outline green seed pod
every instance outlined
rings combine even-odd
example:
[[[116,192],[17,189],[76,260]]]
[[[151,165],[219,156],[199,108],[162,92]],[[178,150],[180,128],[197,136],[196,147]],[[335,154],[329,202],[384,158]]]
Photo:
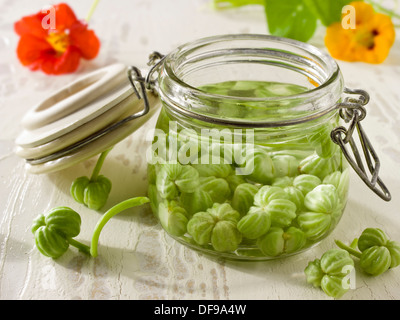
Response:
[[[67,251],[69,244],[68,239],[76,236],[80,233],[81,218],[79,214],[73,210],[67,207],[57,207],[53,209],[45,216],[41,214],[34,221],[31,230],[35,237],[36,245],[38,249],[43,255],[54,258],[57,258]]]
[[[91,181],[86,187],[84,193],[84,204],[89,208],[95,210],[100,210],[104,206],[107,201],[110,192],[112,187],[112,184],[110,180],[102,175],[99,175],[95,181]]]
[[[323,213],[311,212],[304,212],[297,217],[297,221],[301,229],[305,234],[308,239],[312,240],[316,240],[320,238],[326,234],[329,230],[331,225],[332,220],[331,215]]]
[[[320,287],[322,279],[325,274],[322,270],[320,264],[320,259],[316,259],[313,261],[309,262],[307,266],[304,271],[306,276],[307,283],[311,284],[315,287]]]
[[[349,170],[348,168],[343,171],[344,172],[336,171],[330,174],[323,179],[323,184],[330,184],[335,186],[339,197],[342,202],[347,197],[348,192],[350,176],[349,175]]]
[[[377,228],[366,228],[362,233],[359,238],[357,244],[360,251],[362,252],[367,249],[373,246],[384,246],[387,244],[388,240],[387,235],[381,230]]]
[[[386,247],[389,251],[391,256],[391,263],[390,268],[394,268],[400,265],[400,243],[398,242],[389,240],[386,245]]]
[[[270,202],[265,210],[268,212],[271,218],[271,225],[278,227],[285,227],[291,224],[292,220],[296,218],[296,209],[297,209],[295,204],[289,200],[285,199],[275,199],[270,201]]]
[[[344,277],[329,275],[324,275],[324,276],[321,281],[321,287],[322,289],[327,295],[337,299],[341,298],[348,290],[349,289],[345,287],[344,282],[346,279],[342,278]]]
[[[192,164],[192,167],[196,169],[199,173],[200,177],[208,177],[213,176],[219,178],[225,178],[231,174],[232,172],[232,168],[230,164],[225,164],[223,158],[220,158],[212,157],[209,162],[208,164],[203,164],[201,161],[201,164]]]
[[[196,213],[205,211],[213,205],[213,200],[210,194],[209,193],[202,190],[198,190],[192,193],[182,193],[180,197],[180,201],[183,207],[188,213],[191,216]]]
[[[275,171],[274,167],[273,162],[267,151],[260,148],[256,148],[246,153],[244,166],[241,166],[244,174],[248,179],[254,182],[264,184],[270,184],[275,175]]]
[[[289,254],[295,252],[299,250],[305,245],[306,239],[304,233],[300,230],[294,227],[290,227],[285,232],[282,228],[276,227],[271,227],[268,233],[258,239],[257,245],[264,254],[268,256],[277,256],[285,253]]]
[[[285,240],[284,242],[283,236],[284,232],[283,229],[276,227],[271,227],[267,234],[261,237],[257,240],[257,245],[263,254],[274,257],[279,255],[283,253],[285,245]]]
[[[160,194],[163,198],[171,200],[176,198],[179,194],[181,192],[191,193],[198,189],[199,185],[199,175],[198,171],[189,165],[183,166],[177,163],[178,164],[164,164],[160,165],[161,169],[157,176],[156,183],[157,188]]]
[[[306,243],[306,237],[303,231],[298,228],[294,227],[290,227],[284,232],[283,237],[285,240],[285,252],[287,253],[291,253],[296,252],[303,248]]]
[[[388,270],[391,264],[391,258],[390,251],[386,247],[382,246],[372,246],[362,252],[360,260],[360,266],[362,270],[371,275],[376,276],[381,274]]]
[[[75,237],[80,233],[81,219],[80,215],[76,212],[70,208],[66,207],[57,207],[49,211],[45,216],[41,214],[35,219],[31,229],[33,234],[40,226],[45,226],[57,232],[66,237]]]
[[[298,176],[293,180],[293,186],[297,188],[305,195],[323,182],[316,176],[308,174],[302,174]]]
[[[208,212],[199,212],[195,214],[189,221],[187,225],[187,231],[193,238],[195,242],[201,245],[205,245],[210,243],[211,239],[212,231],[216,223],[214,216]]]
[[[269,186],[268,185],[260,188],[254,197],[254,205],[260,207],[265,207],[269,204],[271,200],[278,199],[286,199],[289,197],[283,189],[279,187]]]
[[[230,175],[225,178],[231,190],[232,195],[240,184],[246,183],[246,181],[243,177],[233,174]]]
[[[69,244],[68,240],[62,235],[56,231],[51,229],[46,226],[41,226],[34,233],[35,237],[35,241],[37,249],[44,255],[56,259],[62,255],[68,250]]]
[[[288,155],[277,155],[272,157],[273,167],[274,165],[275,171],[275,177],[283,177],[287,176],[290,177],[294,176],[299,173],[298,172],[298,167],[299,163],[297,159],[295,157]]]
[[[283,177],[279,177],[275,178],[272,184],[272,186],[280,187],[283,188],[291,186],[293,186],[293,184],[294,178],[292,177],[285,176]]]
[[[47,227],[60,233],[66,237],[71,237],[69,238],[76,237],[80,233],[81,219],[80,215],[75,211],[70,208],[66,207],[57,207],[49,211],[46,216],[44,221]]]
[[[354,267],[354,262],[347,251],[342,249],[331,249],[324,253],[321,259],[320,265],[323,272],[330,275],[334,276],[338,276],[342,277],[348,274],[348,267]]]
[[[260,208],[256,207],[251,207],[249,211],[246,215],[241,218],[237,225],[238,230],[243,234],[243,236],[249,239],[256,239],[266,233],[269,229],[271,225],[271,219],[269,214]]]
[[[233,251],[237,249],[242,239],[242,236],[238,230],[235,223],[231,221],[221,221],[217,222],[212,232],[211,239],[211,243],[213,247],[216,251],[222,252]]]
[[[159,204],[158,215],[160,222],[162,226],[166,231],[172,235],[177,236],[181,236],[186,233],[188,221],[187,217],[187,213],[185,209],[179,206],[179,204],[175,201],[165,201]]]
[[[297,188],[292,186],[287,186],[289,187],[285,187],[284,190],[288,196],[288,199],[296,205],[296,212],[298,213],[304,210],[304,196],[302,192]]]
[[[335,158],[324,159],[324,158],[319,157],[316,153],[306,158],[300,162],[299,167],[300,173],[305,174],[311,174],[317,176],[321,179],[325,177],[338,169],[339,165]]]
[[[304,199],[304,206],[309,210],[315,212],[327,213],[331,213],[335,212],[338,208],[339,204],[339,199],[337,194],[336,189],[333,185],[319,185],[307,194]]]
[[[216,203],[211,207],[213,208],[208,209],[207,212],[211,213],[215,219],[219,221],[222,220],[228,220],[237,223],[237,222],[240,218],[240,214],[236,210],[232,208],[230,204],[226,203],[220,204]]]
[[[89,177],[83,176],[74,180],[71,186],[70,191],[72,197],[79,203],[84,204],[84,195],[86,187],[89,185],[90,181]]]
[[[307,136],[307,139],[318,155],[322,158],[329,158],[333,156],[338,149],[338,147],[332,140],[330,136],[332,129],[330,125],[324,125],[319,128],[311,134]]]
[[[223,203],[227,201],[230,197],[231,195],[231,191],[229,186],[226,180],[222,178],[210,177],[203,177],[199,179],[199,186],[200,190],[207,192],[211,197],[213,202],[218,203]]]
[[[241,215],[243,215],[247,213],[254,202],[254,198],[255,194],[259,191],[258,187],[252,184],[248,183],[244,183],[244,184],[239,185],[236,189],[233,195],[232,202],[232,207],[238,211]]]
[[[241,235],[237,229],[236,225],[240,215],[237,211],[232,208],[227,202],[223,204],[214,204],[212,208],[208,209],[207,212],[200,212],[195,214],[189,221],[187,227],[187,231],[193,238],[195,242],[201,245],[205,245],[211,243],[216,251],[228,251],[236,249],[241,240]]]

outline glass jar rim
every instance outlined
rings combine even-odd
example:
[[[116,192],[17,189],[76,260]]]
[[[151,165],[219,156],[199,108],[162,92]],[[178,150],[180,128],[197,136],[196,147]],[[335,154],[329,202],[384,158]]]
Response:
[[[204,121],[243,127],[268,127],[289,125],[306,122],[323,116],[336,109],[336,104],[341,97],[344,87],[342,75],[339,67],[335,60],[328,54],[310,44],[286,38],[259,34],[229,34],[202,38],[179,46],[165,57],[159,71],[158,90],[161,98],[172,112]],[[207,58],[221,57],[224,54],[230,55],[241,54],[253,55],[259,57],[272,57],[297,64],[296,66],[284,64],[277,65],[289,69],[299,69],[295,71],[307,76],[311,84],[313,79],[318,85],[306,91],[290,95],[263,98],[257,97],[242,97],[222,95],[207,92],[189,83],[183,79],[184,73],[183,66],[192,65]],[[248,121],[241,119],[222,118],[215,115],[202,112],[201,107],[196,106],[196,100],[204,101],[217,100],[228,101],[258,103],[289,103],[299,111],[303,105],[302,115],[295,113],[290,117],[284,120],[272,120]],[[247,42],[253,46],[256,42],[258,47],[242,46]],[[224,45],[222,49],[212,47]],[[266,60],[262,60],[264,64],[271,63]]]

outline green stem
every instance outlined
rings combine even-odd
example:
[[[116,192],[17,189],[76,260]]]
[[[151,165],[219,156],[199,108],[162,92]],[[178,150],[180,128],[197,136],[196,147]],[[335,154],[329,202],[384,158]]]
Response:
[[[99,2],[99,0],[94,0],[94,2],[93,2],[88,14],[85,20],[86,20],[86,23],[89,23],[89,21],[91,18]]]
[[[356,249],[358,244],[358,238],[356,238],[351,242],[350,246],[351,248]]]
[[[100,171],[104,162],[106,157],[111,150],[112,148],[109,149],[101,153],[100,157],[98,159],[95,167],[93,171],[91,176],[90,181],[96,181]]]
[[[354,256],[358,258],[361,258],[361,253],[355,249],[351,247],[346,245],[340,241],[339,240],[335,240],[335,242],[338,247],[347,251]]]
[[[97,257],[98,253],[97,249],[98,247],[98,242],[100,234],[102,230],[105,225],[112,217],[121,212],[127,209],[141,205],[149,202],[149,199],[146,197],[137,197],[135,198],[131,198],[120,203],[114,206],[107,211],[98,222],[93,233],[91,242],[90,253],[93,257]]]
[[[74,239],[70,238],[68,240],[69,244],[79,249],[79,251],[80,251],[86,254],[90,255],[90,247]]]

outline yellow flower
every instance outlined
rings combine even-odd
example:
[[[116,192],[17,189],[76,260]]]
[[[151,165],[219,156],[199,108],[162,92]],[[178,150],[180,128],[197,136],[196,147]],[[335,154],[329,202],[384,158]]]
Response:
[[[325,38],[325,45],[332,56],[336,59],[347,61],[361,61],[376,64],[382,63],[387,57],[395,39],[395,29],[390,17],[384,14],[375,12],[372,6],[363,2],[357,1],[349,4],[355,8],[355,29],[344,29],[341,22],[334,23],[327,28],[327,32]]]

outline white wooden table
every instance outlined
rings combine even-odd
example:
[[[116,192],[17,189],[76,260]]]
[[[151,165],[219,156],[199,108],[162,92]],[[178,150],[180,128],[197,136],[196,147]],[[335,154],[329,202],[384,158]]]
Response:
[[[387,60],[381,65],[339,62],[348,87],[366,89],[372,96],[364,126],[382,161],[381,177],[390,189],[393,199],[387,203],[375,196],[353,172],[349,200],[344,216],[335,231],[319,245],[303,254],[270,262],[255,263],[218,261],[192,251],[171,239],[163,232],[147,206],[129,210],[112,219],[104,229],[100,239],[99,258],[89,258],[72,248],[61,258],[54,260],[42,256],[36,249],[30,228],[33,218],[56,206],[70,206],[82,215],[82,230],[77,239],[89,243],[92,230],[101,214],[76,203],[69,195],[70,183],[78,176],[90,174],[95,158],[63,171],[46,175],[31,175],[24,170],[24,162],[14,154],[14,141],[21,129],[20,122],[22,116],[33,105],[77,77],[114,61],[144,67],[149,53],[155,50],[166,53],[183,43],[205,36],[230,33],[267,33],[262,7],[250,7],[232,11],[216,12],[209,5],[209,0],[133,0],[101,1],[90,23],[103,43],[97,60],[82,63],[77,73],[64,76],[50,77],[38,72],[31,72],[19,64],[15,52],[18,37],[13,33],[13,23],[24,15],[35,13],[48,4],[47,0],[24,0],[14,1],[0,0],[0,284],[0,299],[237,299],[248,300],[271,299],[331,299],[320,290],[307,285],[303,271],[309,261],[321,256],[326,250],[334,247],[334,239],[351,240],[367,227],[378,227],[384,230],[394,239],[400,241],[400,89],[400,42],[398,38]],[[112,192],[104,210],[129,197],[145,195],[147,186],[145,158],[143,152],[150,142],[145,139],[146,130],[153,127],[155,122],[155,117],[146,126],[118,144],[106,160],[102,172],[113,181]],[[356,273],[356,289],[350,291],[341,299],[400,299],[400,267],[375,278]],[[79,17],[85,18],[90,6],[90,1],[70,0],[69,3]],[[310,42],[322,48],[324,30]]]

